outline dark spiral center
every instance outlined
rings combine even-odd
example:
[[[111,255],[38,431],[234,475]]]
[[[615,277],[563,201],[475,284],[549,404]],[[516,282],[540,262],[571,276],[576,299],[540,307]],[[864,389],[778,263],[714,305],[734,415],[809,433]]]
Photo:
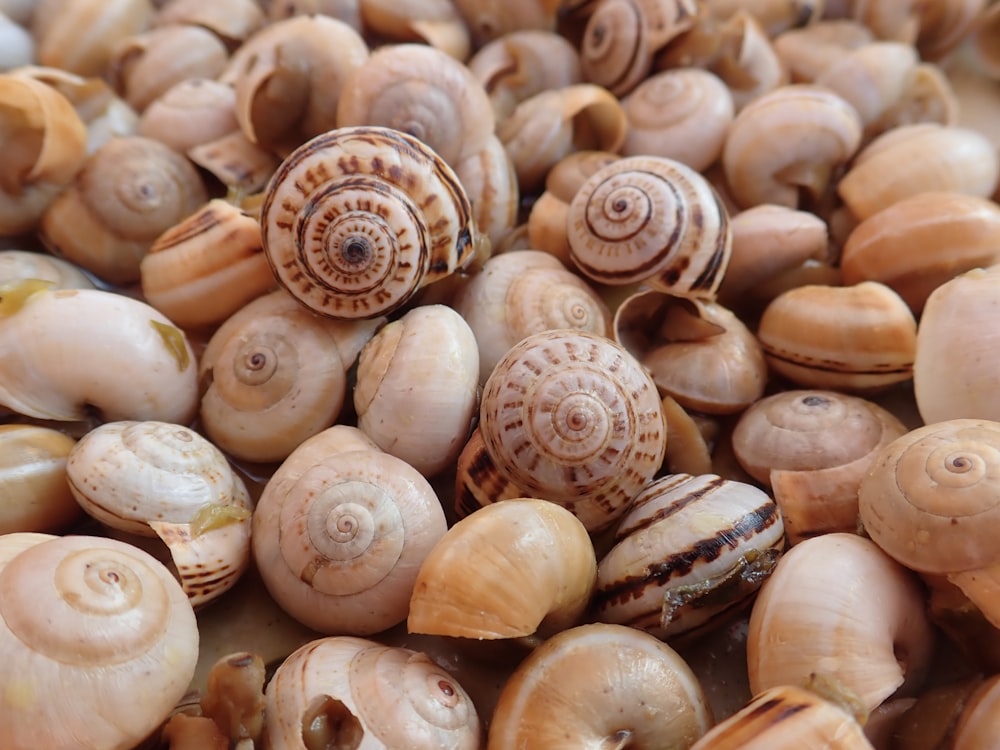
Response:
[[[612,210],[616,213],[621,213],[625,212],[628,208],[628,201],[623,198],[618,198],[613,201],[612,206]]]
[[[350,237],[341,245],[341,255],[347,264],[355,266],[366,264],[371,257],[372,250],[370,243],[364,238],[360,237]]]
[[[247,359],[247,365],[248,369],[256,371],[263,369],[266,365],[268,360],[267,355],[260,351],[256,351],[249,355]]]

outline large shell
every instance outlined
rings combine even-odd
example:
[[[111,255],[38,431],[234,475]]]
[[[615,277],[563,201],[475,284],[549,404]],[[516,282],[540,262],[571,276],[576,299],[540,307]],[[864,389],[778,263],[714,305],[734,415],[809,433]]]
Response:
[[[0,250],[0,287],[31,279],[51,282],[54,289],[75,288],[94,288],[94,283],[87,274],[70,262],[46,253],[13,249]]]
[[[511,348],[493,371],[483,389],[480,426],[486,447],[499,470],[528,494],[557,502],[574,512],[590,531],[606,527],[625,511],[628,502],[656,472],[662,462],[667,435],[659,397],[651,379],[628,352],[610,340],[588,332],[563,330],[532,334]]]
[[[303,144],[284,161],[268,186],[261,214],[263,246],[278,280],[307,307],[325,316],[344,318],[375,318],[401,306],[421,287],[447,275],[468,261],[474,249],[475,232],[472,208],[457,176],[437,154],[413,137],[388,128],[363,126],[339,128]]]
[[[598,620],[640,628],[663,640],[689,632],[747,604],[770,573],[784,547],[784,530],[781,515],[774,501],[765,492],[752,485],[711,475],[676,474],[650,482],[636,497],[615,532],[615,545],[600,561],[592,608]]]
[[[568,218],[568,235],[572,260],[585,275],[601,283],[622,285],[642,281],[659,290],[682,296],[713,298],[723,278],[731,253],[731,229],[727,212],[716,193],[702,176],[684,164],[664,157],[634,156],[618,160],[598,170],[579,189],[571,202]]]

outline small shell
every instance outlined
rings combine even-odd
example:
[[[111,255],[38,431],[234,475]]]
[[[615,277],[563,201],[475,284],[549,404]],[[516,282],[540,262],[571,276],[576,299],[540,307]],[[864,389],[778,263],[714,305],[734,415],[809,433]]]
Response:
[[[40,237],[50,250],[74,262],[108,282],[126,284],[140,280],[140,261],[159,235],[199,208],[208,198],[201,176],[188,160],[160,142],[136,136],[111,139],[87,159],[72,184],[53,201],[41,218]]]
[[[863,717],[898,690],[918,687],[926,673],[932,652],[933,632],[924,612],[923,593],[915,576],[888,556],[872,541],[853,534],[829,533],[802,542],[787,550],[758,594],[751,613],[747,643],[749,683],[753,694],[782,685],[805,686],[817,678],[827,680],[858,699]]]
[[[230,48],[236,48],[251,35],[265,24],[265,16],[259,4],[253,0],[216,0],[208,4],[202,0],[171,0],[158,12],[153,26],[160,27],[172,25],[189,25],[204,28],[218,37]]]
[[[467,438],[478,408],[479,355],[474,333],[457,311],[443,305],[420,305],[382,328],[363,349],[359,358],[353,397],[358,426],[384,451],[404,460],[427,477],[436,475],[453,465]]]
[[[26,424],[0,424],[0,496],[4,497],[0,509],[0,535],[15,532],[61,532],[80,519],[82,510],[71,493],[66,476],[66,461],[76,441],[67,435],[54,429]]]
[[[51,289],[94,288],[94,283],[85,273],[72,263],[45,253],[12,249],[0,250],[0,289],[16,282],[34,279],[53,283]]]
[[[467,262],[474,249],[475,231],[471,205],[456,175],[436,153],[413,137],[385,127],[341,127],[304,144],[285,160],[269,184],[261,212],[263,247],[277,278],[302,304],[322,315],[344,318],[372,318],[391,312],[406,303],[418,289],[453,272]]]
[[[568,237],[573,261],[582,273],[598,282],[619,285],[643,281],[655,289],[677,295],[713,299],[725,273],[731,252],[731,231],[728,215],[714,190],[700,174],[683,164],[667,158],[637,156],[624,158],[597,170],[579,189],[571,202],[568,219]]]
[[[749,484],[720,478],[713,474],[697,476],[675,474],[650,482],[634,499],[616,530],[614,547],[599,561],[597,584],[590,606],[598,620],[636,627],[664,640],[688,633],[748,604],[774,567],[784,547],[784,528],[777,505],[765,492]]]
[[[183,80],[172,86],[151,102],[143,112],[137,127],[137,135],[158,140],[182,153],[202,144],[211,142],[237,129],[238,125],[234,112],[235,94],[231,87],[214,80],[195,77]]]
[[[394,42],[423,42],[442,51],[459,61],[464,61],[470,55],[471,43],[469,30],[452,0],[361,0],[360,5],[361,18],[367,30]]]
[[[784,66],[788,69],[792,82],[812,83],[827,66],[839,59],[850,51],[868,45],[876,40],[871,30],[856,20],[844,18],[825,18],[801,28],[788,30],[774,38],[774,48]]]
[[[875,139],[858,154],[851,167],[838,184],[837,192],[857,218],[863,220],[894,203],[918,193],[932,191],[954,191],[982,197],[990,197],[996,188],[1000,174],[1000,153],[986,137],[975,130],[932,123],[898,126]]]
[[[1000,262],[1000,206],[988,199],[955,192],[925,192],[905,198],[872,215],[857,226],[848,237],[841,254],[840,263],[844,284],[852,284],[867,280],[879,281],[894,289],[916,313],[920,312],[931,292],[945,282],[966,271]]]
[[[452,526],[422,563],[410,601],[407,628],[409,632],[482,639],[517,638],[539,633],[542,637],[574,625],[583,614],[593,590],[597,566],[594,549],[587,532],[579,520],[562,507],[545,500],[520,497],[484,506]]]
[[[764,310],[757,333],[769,365],[774,371],[803,387],[855,391],[871,391],[911,379],[917,347],[916,324],[913,314],[902,298],[890,288],[877,282],[863,282],[847,287],[808,285],[794,288],[776,297]]]
[[[745,11],[761,24],[762,28],[769,37],[775,37],[791,29],[808,27],[822,18],[827,5],[826,0],[798,0],[791,2],[787,0],[709,0],[706,4],[710,13],[721,19],[726,19],[740,11]]]
[[[513,346],[497,365],[483,388],[480,427],[488,452],[502,474],[530,495],[558,502],[576,514],[591,532],[606,527],[624,512],[630,500],[654,474],[662,462],[667,435],[660,402],[653,382],[626,350],[610,340],[588,332],[562,330],[532,334]]]
[[[195,212],[158,237],[140,263],[140,281],[144,299],[185,329],[221,323],[250,301],[275,287],[275,280],[262,250],[259,220],[222,199],[212,199]]]
[[[440,501],[425,478],[403,460],[374,449],[327,454],[308,466],[291,456],[267,482],[253,515],[252,545],[255,561],[270,594],[289,615],[318,632],[364,635],[380,632],[406,619],[411,594],[422,562],[448,528]]]
[[[473,431],[458,457],[456,464],[456,470],[454,507],[457,518],[464,518],[479,508],[497,502],[521,497],[523,493],[520,488],[500,473],[488,452],[478,425]]]
[[[520,664],[503,687],[489,730],[487,750],[504,750],[515,747],[525,750],[545,750],[561,747],[617,748],[689,747],[712,726],[712,713],[698,678],[685,661],[671,647],[636,629],[606,624],[586,624],[562,632],[542,644]]]
[[[336,742],[342,746],[376,750],[448,748],[452,750],[476,750],[480,747],[481,727],[474,703],[460,684],[425,653],[349,636],[337,636],[310,641],[288,656],[277,669],[266,690],[266,733],[264,745],[272,750],[305,750]]]
[[[501,141],[493,134],[482,150],[463,159],[456,166],[455,171],[473,206],[477,229],[488,236],[492,246],[498,245],[503,236],[513,229],[518,220],[519,204],[519,186],[514,166]]]
[[[191,147],[187,153],[192,162],[210,173],[226,186],[237,194],[254,194],[263,190],[280,164],[279,158],[271,152],[251,142],[241,130],[237,129],[212,141]]]
[[[468,24],[477,47],[508,33],[525,29],[555,31],[557,12],[560,8],[560,3],[556,0],[503,0],[455,0],[456,6]]]
[[[570,329],[585,330],[602,335],[609,334],[611,317],[607,306],[596,292],[581,278],[567,269],[550,254],[534,250],[515,250],[491,257],[481,271],[460,289],[453,302],[454,308],[467,321],[475,336],[479,352],[479,380],[484,383],[496,364],[512,346],[530,334],[553,329]]]
[[[961,42],[972,27],[985,4],[985,0],[966,0],[922,3],[912,2],[883,3],[872,0],[858,0],[851,5],[850,16],[864,23],[880,38],[900,41],[915,45],[924,59],[936,59],[942,57]]]
[[[781,87],[756,99],[736,116],[723,149],[722,161],[727,181],[734,197],[744,209],[766,202],[797,209],[802,191],[819,200],[826,192],[833,174],[852,157],[860,144],[862,131],[860,118],[852,106],[828,89],[804,84],[794,84]]]

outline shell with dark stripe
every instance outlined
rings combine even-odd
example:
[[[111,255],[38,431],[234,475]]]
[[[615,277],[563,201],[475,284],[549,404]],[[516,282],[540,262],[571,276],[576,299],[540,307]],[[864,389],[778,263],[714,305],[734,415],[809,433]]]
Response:
[[[673,637],[701,626],[725,612],[740,607],[750,599],[770,573],[784,547],[784,527],[777,505],[766,493],[755,486],[709,474],[696,476],[675,474],[651,482],[635,497],[628,513],[621,520],[616,535],[616,544],[600,561],[597,586],[592,602],[598,620],[639,627],[661,638]]]
[[[732,232],[728,213],[714,189],[700,174],[680,162],[665,157],[635,156],[621,159],[598,170],[580,187],[570,204],[567,227],[571,258],[583,274],[603,284],[622,285],[644,281],[652,288],[680,296],[713,300],[720,285],[732,254]]]

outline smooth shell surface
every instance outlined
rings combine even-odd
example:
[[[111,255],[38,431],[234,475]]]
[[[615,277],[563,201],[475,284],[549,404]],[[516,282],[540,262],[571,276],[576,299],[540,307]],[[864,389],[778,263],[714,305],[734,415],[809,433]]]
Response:
[[[82,510],[71,494],[66,475],[66,461],[75,443],[73,438],[55,429],[25,424],[5,424],[0,427],[0,497],[4,498],[0,506],[0,534],[15,532],[51,532],[64,530],[80,518]]]

